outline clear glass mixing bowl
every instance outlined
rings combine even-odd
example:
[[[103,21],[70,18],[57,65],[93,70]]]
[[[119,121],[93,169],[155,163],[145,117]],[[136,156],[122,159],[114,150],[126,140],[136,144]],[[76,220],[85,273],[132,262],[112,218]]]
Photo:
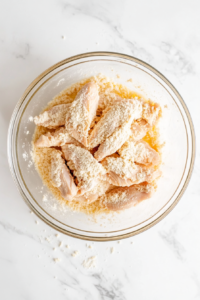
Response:
[[[51,67],[35,79],[25,91],[15,108],[11,120],[8,135],[8,160],[13,177],[23,197],[32,210],[44,221],[56,229],[71,236],[83,239],[101,241],[121,239],[137,234],[151,227],[165,217],[175,206],[183,194],[190,179],[193,167],[195,154],[195,136],[192,121],[186,105],[180,95],[171,83],[158,71],[146,63],[133,57],[117,53],[103,52],[93,52],[79,55],[66,59]],[[137,206],[113,215],[101,215],[95,218],[79,212],[73,212],[67,208],[63,209],[58,202],[43,184],[41,179],[35,168],[31,158],[31,142],[35,127],[32,121],[32,116],[38,115],[51,99],[64,89],[76,82],[99,73],[112,78],[117,82],[121,83],[133,90],[135,89],[146,97],[160,104],[163,111],[163,115],[160,125],[160,132],[165,145],[163,152],[162,176],[158,183],[157,191],[151,199],[142,202]]]

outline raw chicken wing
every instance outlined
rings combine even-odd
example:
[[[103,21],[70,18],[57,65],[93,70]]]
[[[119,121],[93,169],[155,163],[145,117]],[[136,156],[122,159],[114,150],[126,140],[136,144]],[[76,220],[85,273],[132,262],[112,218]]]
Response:
[[[81,143],[85,146],[87,146],[87,142],[88,132],[92,121],[96,115],[96,111],[98,106],[99,98],[98,89],[97,85],[93,82],[90,82],[83,86],[84,87],[80,90],[75,99],[72,103],[69,109],[69,113],[67,114],[65,126],[71,136],[72,136]]]
[[[134,121],[131,126],[132,136],[133,140],[137,141],[141,139],[145,136],[147,132],[151,127],[147,122],[147,121],[143,119],[139,119],[139,120]]]
[[[94,188],[87,192],[82,195],[78,196],[77,196],[73,199],[76,201],[84,201],[88,203],[91,203],[95,201],[99,198],[99,196],[103,195],[107,191],[110,186],[111,185],[107,182],[100,180],[98,180],[98,182]]]
[[[149,146],[149,144],[144,141],[139,141],[135,142],[131,140],[126,141],[124,144],[118,151],[121,157],[129,160],[133,160],[134,162],[148,166],[154,166],[159,164],[160,162],[160,157],[159,153]]]
[[[153,168],[142,167],[138,165],[136,165],[133,161],[124,159],[120,157],[117,158],[113,157],[108,157],[103,160],[102,164],[106,170],[107,171],[106,175],[102,175],[102,180],[106,180],[107,181],[111,184],[118,186],[130,186],[134,184],[138,184],[145,181],[150,182],[161,176],[161,171],[157,170]]]
[[[77,177],[79,190],[78,194],[80,195],[92,189],[97,185],[98,181],[98,177],[105,174],[105,171],[102,165],[99,163],[97,161],[88,150],[82,148],[71,144],[70,145],[66,145],[62,147],[62,150],[65,158],[70,169],[71,170],[73,171],[73,175]]]
[[[142,107],[141,103],[137,100],[123,100],[122,102],[118,102],[115,104],[106,109],[106,111],[103,115],[103,116],[100,120],[94,127],[89,138],[89,145],[92,149],[93,148],[105,141],[105,139],[112,135],[118,128],[127,122],[131,122],[132,124],[133,119],[137,119],[141,117],[142,111]]]
[[[53,132],[49,132],[45,134],[40,136],[38,140],[35,142],[35,146],[39,148],[48,147],[55,147],[62,146],[66,144],[73,144],[79,146],[81,145],[77,140],[70,136],[66,129],[63,127],[61,127]]]
[[[58,126],[62,126],[65,125],[65,121],[66,115],[68,111],[71,104],[72,103],[66,103],[68,104],[63,104],[57,105],[50,109],[44,112],[38,116],[34,117],[34,121],[36,125],[51,128],[49,129],[54,129],[58,127]]]
[[[107,193],[103,196],[101,197],[102,205],[108,209],[111,210],[115,211],[129,208],[138,204],[138,203],[151,197],[154,189],[152,185],[146,183],[142,183],[144,184],[135,185],[128,187],[122,187],[114,189]]]
[[[78,190],[74,182],[74,179],[70,173],[69,169],[67,167],[63,158],[61,157],[62,153],[61,151],[57,151],[56,155],[52,158],[51,163],[51,174],[52,184],[56,187],[58,187],[60,191],[62,196],[67,200],[73,200],[73,197],[76,196]]]
[[[152,105],[148,103],[144,102],[143,105],[143,109],[142,118],[146,120],[149,124],[151,126],[153,126],[156,122],[158,120],[159,114],[161,110],[160,106],[156,103],[155,105]]]
[[[103,160],[105,157],[110,155],[116,152],[128,139],[131,133],[130,127],[131,123],[131,119],[130,121],[126,123],[122,126],[120,127],[100,145],[97,151],[94,155],[95,158],[99,161]]]

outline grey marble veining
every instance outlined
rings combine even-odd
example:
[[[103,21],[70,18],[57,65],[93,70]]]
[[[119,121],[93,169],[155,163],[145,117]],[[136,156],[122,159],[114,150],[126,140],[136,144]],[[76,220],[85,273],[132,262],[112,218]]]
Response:
[[[42,299],[77,300],[126,300],[167,299],[195,300],[200,299],[200,245],[199,241],[200,231],[200,121],[199,114],[200,50],[199,19],[200,1],[158,1],[104,0],[100,1],[88,0],[52,0],[20,1],[9,0],[0,2],[0,130],[1,134],[0,163],[1,180],[0,185],[1,196],[0,207],[0,300]],[[196,160],[193,175],[187,190],[179,203],[167,217],[151,229],[139,235],[120,242],[95,243],[78,240],[62,235],[56,236],[56,232],[31,213],[19,194],[12,179],[7,163],[6,144],[8,125],[14,106],[28,85],[42,72],[55,63],[67,57],[89,51],[111,51],[120,52],[135,56],[153,65],[169,79],[182,95],[190,111],[196,131]],[[96,255],[96,267],[89,269],[83,268],[83,260]],[[74,251],[80,251],[76,257],[71,256]],[[114,252],[109,251],[114,246]],[[93,248],[88,248],[89,243]]]

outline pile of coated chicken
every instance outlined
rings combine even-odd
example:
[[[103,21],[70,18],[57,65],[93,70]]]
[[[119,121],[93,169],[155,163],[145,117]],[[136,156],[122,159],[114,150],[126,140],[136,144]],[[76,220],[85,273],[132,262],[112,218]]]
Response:
[[[160,162],[160,155],[146,143],[142,139],[153,125],[157,122],[160,110],[159,104],[152,105],[139,99],[123,99],[118,97],[115,102],[104,110],[100,119],[91,130],[91,125],[95,118],[97,109],[99,104],[99,94],[97,84],[91,81],[83,86],[72,103],[57,105],[34,118],[35,125],[42,126],[52,129],[48,133],[41,135],[35,143],[35,147],[56,147],[56,153],[51,161],[51,175],[52,184],[60,190],[62,197],[69,201],[86,201],[90,203],[100,199],[104,208],[111,210],[119,210],[133,206],[143,200],[150,198],[154,190],[152,183],[150,183],[160,176],[161,172],[154,166],[158,166]],[[98,188],[100,182],[106,182],[114,187],[99,197]]]

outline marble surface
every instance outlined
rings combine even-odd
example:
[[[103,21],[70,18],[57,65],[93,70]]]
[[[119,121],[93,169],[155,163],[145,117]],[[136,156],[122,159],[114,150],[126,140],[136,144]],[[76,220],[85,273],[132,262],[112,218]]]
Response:
[[[0,300],[38,300],[49,299],[92,300],[97,299],[136,300],[200,299],[200,245],[199,241],[200,231],[200,119],[199,115],[200,49],[200,2],[196,0],[159,1],[106,0],[97,1],[91,0],[43,0],[27,1],[1,0],[0,5],[0,131],[1,138],[0,159],[0,284]],[[25,89],[36,76],[55,63],[70,56],[85,52],[100,50],[114,51],[136,56],[151,64],[164,74],[176,87],[183,97],[191,113],[196,131],[197,146],[195,167],[191,181],[181,201],[167,217],[151,229],[137,236],[119,242],[96,243],[87,242],[62,235],[56,236],[56,232],[31,213],[19,194],[11,177],[7,162],[6,145],[7,131],[11,115],[15,105]],[[82,266],[82,262],[90,256],[97,256],[97,267],[88,270]],[[78,250],[79,254],[75,258],[71,254]],[[110,253],[113,246],[114,252]],[[55,262],[55,257],[60,260]]]

